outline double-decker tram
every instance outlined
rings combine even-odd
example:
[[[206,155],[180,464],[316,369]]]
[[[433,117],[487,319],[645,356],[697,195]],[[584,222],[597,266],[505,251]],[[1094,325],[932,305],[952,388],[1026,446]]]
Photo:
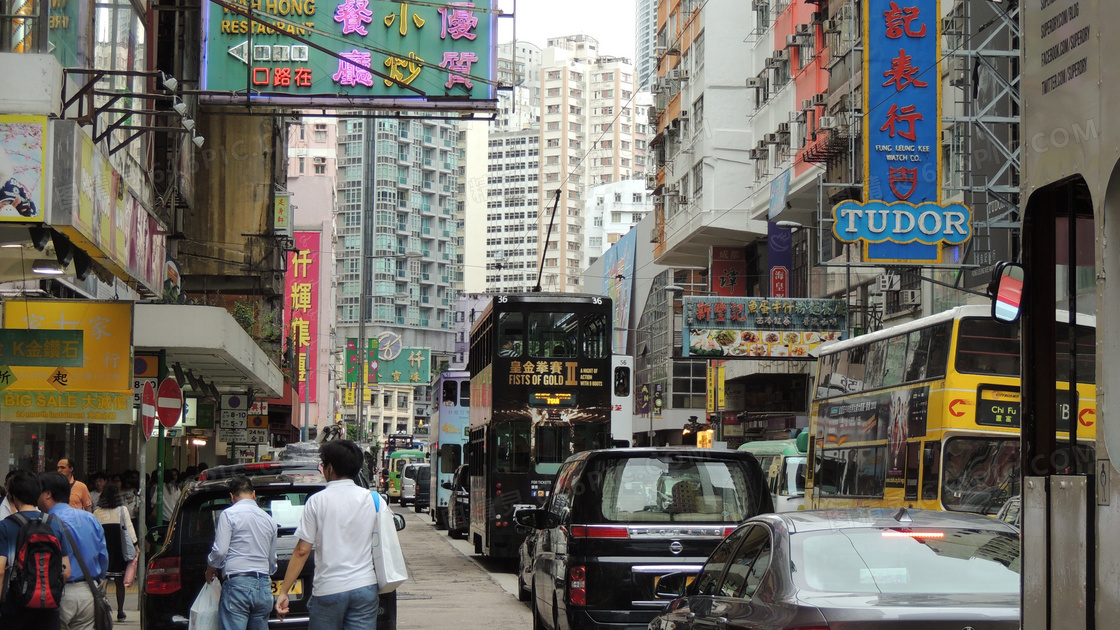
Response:
[[[447,527],[448,510],[454,503],[454,490],[449,487],[459,466],[465,463],[465,446],[467,442],[470,404],[470,373],[464,370],[441,372],[435,387],[436,403],[432,414],[429,441],[429,449],[432,459],[430,506],[431,516],[437,527],[443,529]]]
[[[992,320],[990,306],[961,306],[945,312],[826,346],[819,355],[817,384],[811,409],[809,458],[813,465],[806,483],[806,507],[899,506],[995,514],[1007,500],[1020,494],[1020,326]],[[1093,317],[1079,314],[1073,338],[1068,331],[1068,313],[1058,312],[1060,340],[1076,339],[1079,383],[1072,393],[1067,381],[1056,383],[1057,436],[1067,438],[1071,422],[1079,423],[1077,433],[1091,444],[1097,428],[1093,354],[1095,331]],[[1071,357],[1067,346],[1059,343],[1056,359],[1060,366]],[[1081,453],[1082,465],[1093,458],[1087,450]]]
[[[549,495],[553,476],[571,453],[611,446],[610,421],[611,397],[611,304],[608,298],[583,294],[535,294],[495,296],[472,327],[469,363],[471,382],[468,456],[471,506],[470,537],[479,553],[493,557],[516,557],[522,537],[515,529],[514,513],[520,509],[541,507]]]

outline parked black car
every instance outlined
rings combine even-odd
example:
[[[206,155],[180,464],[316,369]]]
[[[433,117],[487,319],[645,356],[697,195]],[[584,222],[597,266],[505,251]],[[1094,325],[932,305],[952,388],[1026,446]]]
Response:
[[[765,477],[756,459],[744,451],[683,448],[635,448],[586,451],[570,457],[560,468],[552,484],[553,491],[543,509],[522,510],[514,517],[519,526],[537,530],[528,575],[521,578],[529,587],[535,629],[558,630],[593,628],[645,629],[668,601],[655,596],[655,587],[662,575],[677,572],[696,574],[724,536],[748,518],[774,509]]]
[[[420,513],[429,508],[430,504],[431,486],[430,464],[421,464],[416,472],[416,476],[414,504],[414,511]]]
[[[187,630],[189,623],[190,607],[204,583],[207,556],[212,545],[217,517],[231,503],[226,482],[210,480],[197,483],[184,490],[170,523],[164,527],[163,547],[149,558],[146,579],[141,588],[141,627],[145,630]],[[251,477],[255,487],[258,504],[278,523],[278,571],[272,576],[274,593],[282,581],[290,558],[298,540],[294,534],[307,498],[325,487],[325,482],[296,479],[285,475]],[[290,614],[282,621],[272,616],[268,624],[273,628],[306,628],[308,620],[307,603],[312,590],[314,560],[312,555],[307,562],[290,595]],[[380,596],[380,610],[377,628],[396,629],[396,592]],[[404,518],[394,515],[398,530],[404,527]]]
[[[446,488],[453,491],[451,505],[449,506],[447,520],[448,536],[454,539],[465,538],[469,530],[470,516],[469,465],[461,465],[455,471],[452,482],[444,482]]]
[[[663,576],[658,589],[660,596],[680,596],[649,626],[649,630],[716,628],[764,630],[806,629],[859,630],[918,628],[925,630],[960,630],[964,628],[1019,630],[1020,544],[1017,529],[999,520],[975,514],[898,509],[865,508],[791,512],[754,517],[731,534],[713,553],[691,586],[683,574]]]

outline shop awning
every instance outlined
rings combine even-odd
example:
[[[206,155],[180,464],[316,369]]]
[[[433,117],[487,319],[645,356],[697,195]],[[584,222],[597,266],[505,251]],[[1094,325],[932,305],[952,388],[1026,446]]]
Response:
[[[140,304],[135,306],[133,344],[137,353],[153,353],[166,349],[168,365],[179,363],[184,371],[189,371],[226,393],[238,393],[253,389],[258,399],[279,397],[284,386],[283,375],[276,365],[224,308],[194,305]]]

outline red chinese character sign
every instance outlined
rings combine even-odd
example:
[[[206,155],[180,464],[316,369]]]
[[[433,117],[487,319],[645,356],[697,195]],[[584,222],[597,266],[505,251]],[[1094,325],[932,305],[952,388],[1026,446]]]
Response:
[[[296,362],[296,375],[302,400],[304,395],[310,395],[309,402],[316,402],[316,384],[318,376],[315,368],[320,340],[318,335],[320,295],[320,232],[296,232],[294,238],[297,251],[288,253],[284,316],[287,343],[293,348]]]
[[[245,102],[247,87],[256,102],[295,106],[337,104],[352,107],[386,105],[388,100],[438,98],[443,109],[480,109],[474,101],[495,99],[493,47],[496,15],[494,0],[453,1],[441,0],[419,3],[360,0],[254,0],[252,6],[252,21],[247,0],[208,1],[204,14],[203,32],[202,89],[229,93],[202,97],[212,102]]]
[[[746,296],[746,272],[747,268],[745,247],[711,247],[711,271],[709,275],[710,290],[718,295],[727,296]]]
[[[897,263],[941,263],[943,246],[964,244],[971,236],[971,212],[965,205],[941,203],[940,100],[940,9],[938,0],[865,0],[864,6],[864,147],[865,165],[863,201],[844,201],[833,208],[834,234],[841,242],[862,243],[864,262]]]

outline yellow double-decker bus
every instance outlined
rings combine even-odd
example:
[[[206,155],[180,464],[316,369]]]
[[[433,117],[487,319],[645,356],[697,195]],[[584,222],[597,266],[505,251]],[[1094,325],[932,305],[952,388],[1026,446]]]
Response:
[[[1020,493],[1020,345],[1018,325],[992,320],[990,306],[961,306],[942,313],[825,346],[819,356],[816,386],[811,407],[809,461],[813,462],[806,480],[806,507],[901,506],[995,514],[1008,499]],[[1095,322],[1089,316],[1078,316],[1074,339],[1077,349],[1075,365],[1070,366],[1068,313],[1058,312],[1058,445],[1069,440],[1070,422],[1077,422],[1076,436],[1082,447],[1058,452],[1065,462],[1056,462],[1057,468],[1069,467],[1074,451],[1082,462],[1091,462],[1096,429],[1095,372]],[[1072,397],[1066,379],[1072,366],[1078,386]]]

